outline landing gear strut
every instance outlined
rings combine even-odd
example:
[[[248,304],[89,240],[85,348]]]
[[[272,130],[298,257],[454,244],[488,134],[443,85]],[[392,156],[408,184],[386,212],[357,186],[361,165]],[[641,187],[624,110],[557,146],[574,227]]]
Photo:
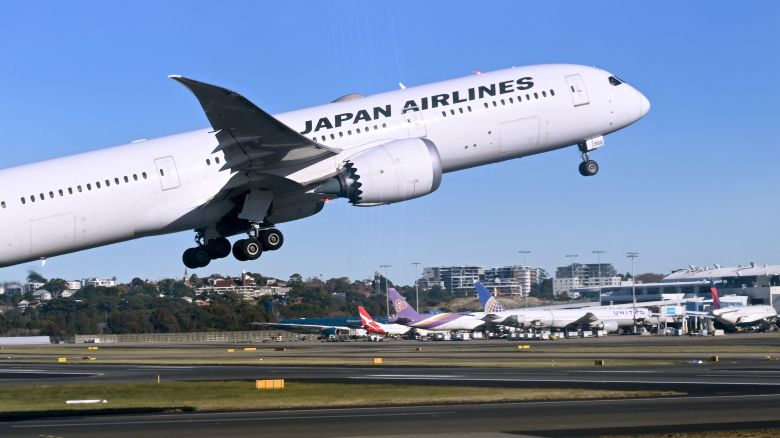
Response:
[[[263,228],[258,224],[252,224],[246,239],[239,239],[231,246],[230,241],[223,237],[219,237],[207,240],[205,230],[196,230],[196,247],[187,249],[184,253],[182,259],[187,268],[194,269],[205,267],[213,260],[226,257],[232,253],[235,258],[240,261],[256,260],[262,255],[263,251],[276,251],[283,245],[284,239],[283,234],[277,228]]]
[[[597,174],[599,170],[599,166],[597,162],[590,159],[588,153],[604,145],[603,135],[598,137],[592,138],[578,144],[578,147],[582,155],[582,161],[579,166],[579,173],[583,176],[592,176]]]

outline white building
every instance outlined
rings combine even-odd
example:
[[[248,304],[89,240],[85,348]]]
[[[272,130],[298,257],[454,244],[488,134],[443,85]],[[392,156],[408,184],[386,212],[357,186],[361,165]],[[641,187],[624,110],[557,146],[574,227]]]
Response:
[[[83,280],[82,285],[86,287],[87,286],[100,287],[112,287],[116,286],[116,282],[115,278],[103,277],[104,278],[97,277],[89,278]]]
[[[74,291],[80,290],[82,287],[82,281],[78,280],[70,280],[72,281],[67,281],[67,290]]]
[[[48,301],[52,299],[52,294],[48,291],[44,289],[40,289],[32,293],[33,297],[41,301]]]

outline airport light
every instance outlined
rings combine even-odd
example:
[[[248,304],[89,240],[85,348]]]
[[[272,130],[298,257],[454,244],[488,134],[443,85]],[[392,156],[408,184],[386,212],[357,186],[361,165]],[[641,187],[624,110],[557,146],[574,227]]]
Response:
[[[601,267],[601,263],[600,258],[602,253],[603,254],[607,252],[603,250],[593,250],[592,253],[597,254],[598,264],[598,275],[599,297],[599,306],[601,306],[602,298],[602,283],[600,267]]]
[[[380,268],[384,268],[385,287],[386,297],[386,302],[387,316],[388,320],[390,318],[389,299],[388,282],[387,273],[387,269],[392,267],[393,266],[388,264],[384,264],[379,266]],[[381,288],[381,281],[380,283],[380,290]]]
[[[528,271],[529,277],[529,287],[528,291],[524,291],[525,304],[525,308],[528,308],[528,295],[530,292],[530,269],[528,269],[527,260],[527,255],[531,253],[531,251],[527,250],[519,250],[518,253],[523,254],[523,267]]]
[[[420,310],[419,305],[419,280],[418,271],[419,265],[422,263],[416,262],[411,262],[413,263],[411,264],[415,266],[415,281],[416,303],[416,309],[419,313]]]
[[[636,334],[636,300],[635,285],[636,283],[634,271],[634,260],[639,256],[639,252],[627,252],[627,257],[631,259],[632,290],[633,312],[633,317],[634,331]]]
[[[574,259],[578,257],[578,254],[567,254],[566,257],[572,259],[571,276],[572,280],[571,285],[569,293],[574,286],[575,270],[575,264]]]

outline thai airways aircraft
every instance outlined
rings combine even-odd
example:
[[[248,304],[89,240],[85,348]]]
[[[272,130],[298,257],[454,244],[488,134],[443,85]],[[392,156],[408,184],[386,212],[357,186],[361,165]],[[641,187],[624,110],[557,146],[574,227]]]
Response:
[[[407,334],[412,328],[400,324],[382,323],[373,319],[363,306],[358,306],[358,310],[360,315],[362,326],[364,330],[369,333],[393,336],[399,336]]]
[[[461,330],[472,331],[485,325],[487,323],[481,318],[483,314],[477,313],[463,313],[447,312],[431,315],[420,314],[407,302],[406,298],[401,295],[393,288],[389,288],[388,293],[389,297],[396,315],[388,321],[394,323],[398,323],[412,328],[433,331],[454,331]]]
[[[641,307],[592,307],[577,309],[547,309],[525,308],[505,309],[496,299],[481,283],[477,282],[475,287],[485,312],[484,320],[494,324],[517,327],[532,328],[561,328],[583,326],[613,332],[618,331],[620,327],[630,327],[651,317],[652,313],[648,309]]]
[[[418,198],[437,190],[445,173],[577,145],[583,157],[578,171],[585,176],[596,175],[599,165],[588,154],[604,145],[604,136],[636,122],[648,112],[651,103],[639,92],[608,71],[580,65],[539,65],[502,70],[368,96],[348,95],[327,104],[272,116],[233,91],[179,76],[170,76],[194,93],[209,120],[211,128],[0,170],[0,267],[147,236],[194,230],[196,245],[183,252],[183,263],[190,268],[205,267],[211,260],[232,255],[239,260],[253,260],[282,246],[284,236],[274,225],[315,215],[329,199],[343,197],[355,206],[376,206]],[[227,237],[242,234],[248,236],[230,243]]]

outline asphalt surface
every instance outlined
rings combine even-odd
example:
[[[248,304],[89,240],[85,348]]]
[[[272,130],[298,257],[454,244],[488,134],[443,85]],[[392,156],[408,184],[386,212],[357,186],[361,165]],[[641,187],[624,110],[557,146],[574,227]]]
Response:
[[[669,390],[687,393],[682,397],[607,400],[536,402],[402,407],[389,407],[214,413],[163,413],[81,416],[33,419],[0,422],[0,436],[129,436],[257,436],[386,436],[431,436],[475,438],[493,436],[585,436],[638,433],[662,434],[666,432],[780,428],[780,360],[767,360],[767,353],[756,354],[748,352],[730,354],[719,362],[690,363],[683,357],[704,358],[708,355],[679,353],[679,364],[666,365],[511,368],[502,367],[406,366],[283,366],[244,365],[203,366],[71,364],[41,363],[0,363],[0,388],[10,385],[127,382],[154,382],[158,374],[163,381],[233,380],[252,380],[260,378],[282,378],[294,381],[388,383],[533,388],[581,388],[631,390]],[[359,354],[362,348],[373,348],[388,356],[409,350],[409,343],[386,343],[382,345],[304,345],[292,347],[305,357],[321,354]],[[455,363],[460,355],[479,355],[485,343],[454,343],[433,345],[425,343],[425,351],[446,358],[442,363]],[[774,347],[780,345],[778,336],[741,337],[718,339],[718,345]],[[711,339],[688,338],[672,340],[662,338],[643,341],[647,345],[715,345]],[[619,345],[632,338],[616,338],[611,342],[598,345]],[[550,351],[546,354],[568,357],[572,354],[593,354]],[[658,354],[639,352],[631,355],[651,358]],[[604,340],[585,340],[584,345]]]

